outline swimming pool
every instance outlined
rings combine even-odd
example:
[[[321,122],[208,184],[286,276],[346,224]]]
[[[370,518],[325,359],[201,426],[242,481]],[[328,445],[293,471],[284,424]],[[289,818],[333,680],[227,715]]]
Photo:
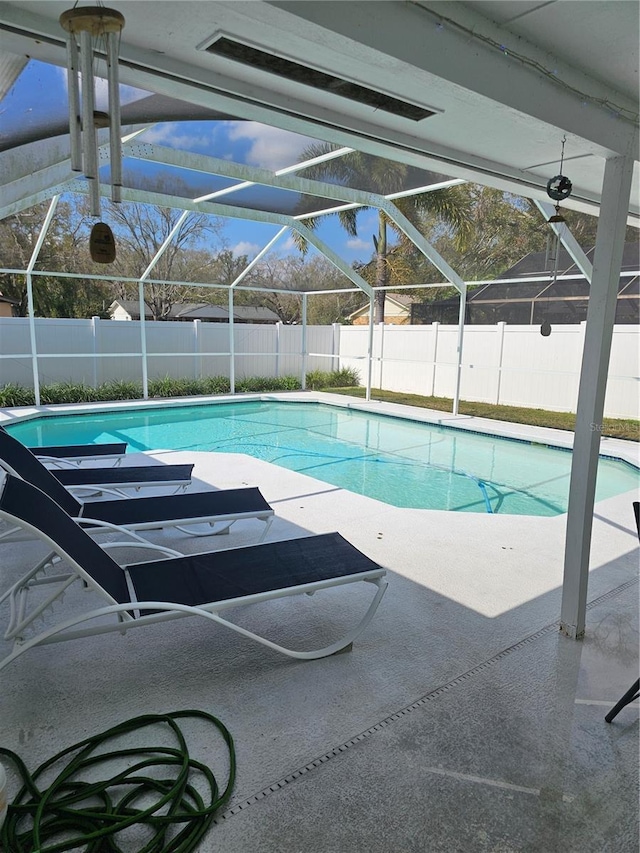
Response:
[[[8,430],[26,445],[126,441],[131,452],[165,449],[243,453],[399,507],[549,516],[567,512],[571,458],[569,451],[404,419],[318,403],[245,401],[36,418],[11,425]],[[597,501],[637,488],[640,482],[639,471],[626,463],[600,457],[596,494]]]

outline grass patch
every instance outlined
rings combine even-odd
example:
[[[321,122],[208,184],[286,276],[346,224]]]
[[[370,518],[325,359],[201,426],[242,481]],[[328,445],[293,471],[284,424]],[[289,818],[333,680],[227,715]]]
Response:
[[[459,412],[463,414],[508,422],[532,425],[571,431],[575,430],[575,414],[511,406],[493,405],[487,403],[460,401]],[[394,392],[377,389],[371,389],[371,399],[402,404],[441,411],[451,412],[453,403],[452,399],[439,397],[427,397],[414,394]],[[640,441],[640,421],[632,419],[623,419],[605,418],[602,427],[601,435],[635,441]],[[366,389],[360,386],[356,388],[333,388],[332,392],[360,398],[365,398]]]

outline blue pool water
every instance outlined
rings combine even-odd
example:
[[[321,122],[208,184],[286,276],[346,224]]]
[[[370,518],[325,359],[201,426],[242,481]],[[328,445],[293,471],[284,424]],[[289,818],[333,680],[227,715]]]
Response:
[[[41,418],[12,425],[8,430],[27,445],[127,441],[131,452],[159,449],[232,452],[243,453],[399,507],[548,516],[566,513],[572,453],[563,450],[453,429],[314,403],[250,401]],[[597,501],[637,488],[640,482],[638,470],[622,462],[600,458],[596,497]]]

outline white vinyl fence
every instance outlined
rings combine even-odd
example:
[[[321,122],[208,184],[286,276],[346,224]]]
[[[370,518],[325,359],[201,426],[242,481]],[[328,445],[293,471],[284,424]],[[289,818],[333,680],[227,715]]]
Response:
[[[466,326],[464,330],[460,399],[487,403],[575,412],[584,339],[585,324],[554,326],[550,337],[542,337],[538,326],[518,326],[499,323],[491,326]],[[424,326],[379,325],[374,329],[373,344],[372,387],[415,394],[453,398],[456,380],[458,327],[433,324]],[[640,418],[639,390],[640,386],[640,327],[635,325],[616,325],[614,329],[604,415],[611,417]],[[359,369],[362,384],[366,381],[368,334],[367,326],[340,327],[340,366]]]
[[[359,326],[303,326],[235,324],[232,359],[228,324],[195,322],[145,322],[148,372],[149,379],[165,377],[231,376],[231,364],[236,381],[246,376],[303,376],[303,372],[351,367],[358,371],[362,385],[367,383],[369,329]],[[575,412],[585,324],[554,326],[550,337],[541,337],[538,326],[512,326],[501,323],[491,326],[465,326],[464,334],[460,397],[464,400]],[[37,319],[34,324],[40,385],[69,381],[95,385],[114,379],[142,381],[141,323],[93,319]],[[372,387],[431,396],[454,397],[457,368],[457,327],[434,324],[426,326],[376,325],[373,338]],[[614,326],[605,416],[639,418],[640,356],[640,327],[633,325]],[[11,383],[33,388],[33,372],[29,320],[22,318],[0,318],[0,385]]]
[[[95,386],[110,380],[143,381],[140,321],[123,322],[93,319],[35,319],[35,330],[39,383],[43,385],[59,382],[75,382]],[[290,375],[302,377],[302,369],[330,371],[338,368],[338,327],[326,326],[306,328],[307,358],[302,358],[302,326],[234,324],[233,349],[233,366],[236,379],[251,376],[280,377]],[[148,378],[190,378],[208,376],[231,376],[231,350],[228,324],[195,322],[145,322]],[[0,318],[0,385],[14,383],[30,388],[34,386],[29,321],[25,318]]]

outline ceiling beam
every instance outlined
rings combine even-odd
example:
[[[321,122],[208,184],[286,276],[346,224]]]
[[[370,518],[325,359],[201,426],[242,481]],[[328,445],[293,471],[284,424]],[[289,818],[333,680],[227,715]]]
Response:
[[[330,108],[310,103],[295,95],[279,93],[272,87],[263,87],[216,72],[213,76],[208,69],[124,43],[121,50],[121,78],[123,82],[243,118],[260,122],[399,161],[425,169],[442,171],[451,176],[484,184],[531,198],[546,199],[544,180],[533,174],[449,145],[444,145],[425,140],[397,126],[391,127],[384,116],[355,117],[349,110],[349,102],[337,98]],[[0,9],[0,27],[3,23],[12,30],[5,33],[8,49],[18,53],[31,53],[58,64],[64,64],[64,45],[57,22],[21,11],[16,5],[4,4]],[[575,185],[572,199],[567,207],[596,214],[599,200]],[[332,3],[301,3],[295,15],[324,7],[333,7]],[[253,15],[269,4],[234,4],[234,8],[251,6]],[[366,3],[367,11],[389,6],[386,2]],[[557,131],[551,115],[547,115],[549,133]],[[394,3],[395,11],[400,13],[407,4]],[[351,2],[340,7],[352,7]],[[610,148],[616,147],[610,139]]]

